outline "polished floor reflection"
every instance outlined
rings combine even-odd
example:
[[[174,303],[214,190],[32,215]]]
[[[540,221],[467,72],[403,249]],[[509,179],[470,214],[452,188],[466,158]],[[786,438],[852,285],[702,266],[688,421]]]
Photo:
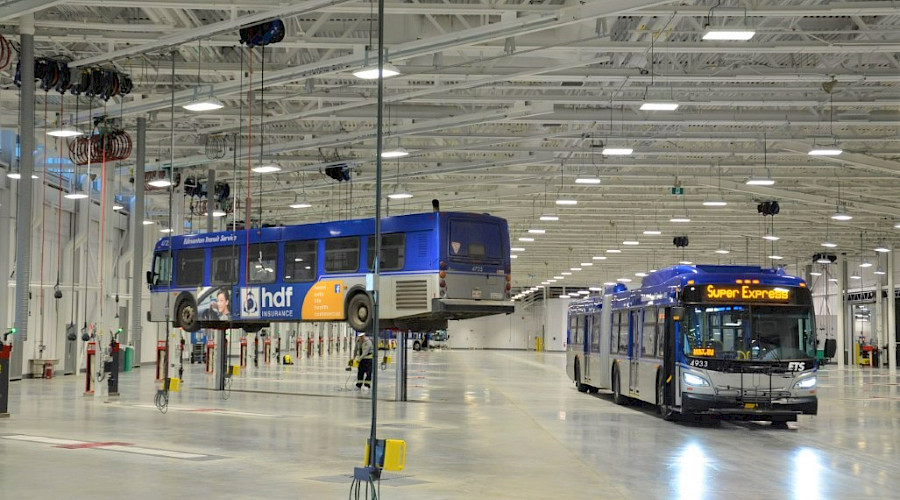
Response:
[[[898,498],[900,487],[900,379],[884,370],[830,368],[820,372],[820,416],[804,417],[784,430],[757,423],[668,423],[655,416],[650,406],[615,406],[609,396],[580,394],[566,378],[562,353],[447,351],[409,352],[409,403],[394,403],[394,366],[380,372],[379,436],[408,441],[407,469],[401,473],[387,473],[382,485],[383,499],[531,498],[808,499]],[[154,406],[153,366],[122,375],[119,401],[107,403],[104,396],[83,397],[83,378],[73,376],[16,382],[12,384],[11,419],[0,421],[0,498],[311,498],[347,498],[350,471],[359,463],[368,430],[371,404],[367,394],[349,390],[346,353],[299,359],[294,366],[264,365],[249,367],[235,380],[229,399],[225,400],[201,365],[187,365],[183,392],[171,396],[169,412],[163,416]]]

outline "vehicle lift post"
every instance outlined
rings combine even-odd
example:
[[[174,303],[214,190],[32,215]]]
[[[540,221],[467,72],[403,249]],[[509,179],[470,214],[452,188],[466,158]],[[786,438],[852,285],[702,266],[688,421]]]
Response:
[[[226,347],[226,329],[220,329],[216,331],[216,343],[220,348],[214,350],[215,356],[215,364],[216,390],[225,391],[226,373],[229,369],[228,364],[228,355]],[[207,358],[208,366],[212,366],[213,363]],[[242,346],[242,353],[244,350],[244,346]]]
[[[94,394],[93,372],[95,368],[97,349],[97,342],[88,342],[86,346],[86,366],[85,371],[86,375],[85,390],[84,395],[89,396]]]
[[[16,329],[12,327],[8,332],[4,333],[2,339],[0,339],[0,418],[9,418],[8,406],[10,363],[13,344],[8,338],[16,333]]]
[[[119,394],[118,389],[119,361],[120,345],[117,339],[118,335],[123,331],[120,327],[118,330],[111,335],[110,346],[111,361],[110,362],[108,380],[108,398],[118,398]]]

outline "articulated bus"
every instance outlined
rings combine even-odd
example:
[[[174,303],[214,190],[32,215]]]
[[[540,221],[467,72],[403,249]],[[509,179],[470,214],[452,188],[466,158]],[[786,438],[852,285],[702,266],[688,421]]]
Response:
[[[629,397],[656,405],[661,416],[668,420],[677,415],[727,415],[748,420],[767,420],[777,423],[796,421],[798,414],[817,414],[814,310],[811,294],[803,280],[772,269],[744,266],[696,266],[676,266],[648,274],[639,289],[629,290],[622,284],[608,287],[602,296],[577,300],[569,304],[567,336],[567,372],[580,392],[595,392],[600,388],[612,390],[614,403],[625,404]]]
[[[150,271],[146,274],[151,294],[150,322],[172,321],[172,325],[192,332],[202,328],[241,328],[252,333],[273,322],[324,321],[347,321],[356,331],[366,331],[372,323],[371,274],[374,269],[374,218],[168,237],[157,242]],[[507,221],[489,215],[452,212],[434,212],[383,218],[379,290],[379,326],[421,330],[446,328],[448,319],[463,319],[514,311],[510,296],[510,248]]]

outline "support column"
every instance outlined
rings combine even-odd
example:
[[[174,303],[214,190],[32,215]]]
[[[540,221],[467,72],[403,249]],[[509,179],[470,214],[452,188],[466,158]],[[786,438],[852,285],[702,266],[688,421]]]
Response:
[[[407,361],[407,354],[406,350],[408,331],[404,330],[402,331],[398,330],[396,365],[396,369],[397,375],[395,397],[397,401],[407,401],[407,382],[408,378]]]
[[[875,274],[875,304],[872,313],[872,327],[871,342],[877,350],[877,347],[884,344],[885,339],[884,334],[885,329],[883,323],[884,316],[883,313],[883,303],[882,299],[883,285],[881,276]],[[876,368],[873,363],[870,367]]]
[[[896,301],[894,288],[895,284],[895,253],[893,247],[887,258],[887,286],[888,290],[887,307],[887,341],[888,349],[887,358],[890,376],[895,376],[897,368],[896,349]]]
[[[35,80],[34,75],[34,16],[29,14],[20,18],[20,46],[21,78],[19,118],[20,152],[19,171],[22,177],[17,182],[18,191],[16,229],[16,299],[14,324],[17,331],[14,340],[12,356],[8,375],[11,380],[19,380],[22,376],[23,354],[23,341],[28,339],[28,327],[31,265],[31,247],[32,233],[30,225],[32,217],[33,189],[34,152],[35,148],[34,105]],[[0,412],[6,411],[0,407]]]
[[[142,296],[145,280],[143,269],[144,231],[144,180],[146,156],[146,118],[140,116],[137,120],[137,141],[134,176],[135,180],[134,186],[135,194],[133,204],[131,208],[131,228],[133,236],[132,307],[132,326],[131,339],[133,339],[135,350],[135,365],[139,367],[141,358],[142,332]]]
[[[847,272],[846,254],[842,253],[838,258],[837,266],[838,268],[837,273],[836,301],[835,299],[837,320],[836,331],[836,356],[838,363],[838,368],[844,368],[846,358],[845,345],[846,331],[844,290],[846,286]]]
[[[215,168],[211,168],[208,170],[207,183],[207,219],[206,221],[207,225],[206,232],[210,233],[214,231],[214,218],[213,213],[215,209],[215,183],[216,181]]]
[[[215,341],[216,348],[214,352],[216,357],[215,362],[214,369],[216,381],[216,390],[222,391],[225,389],[226,375],[228,368],[228,355],[226,341],[226,329],[219,329],[214,331],[216,336]]]

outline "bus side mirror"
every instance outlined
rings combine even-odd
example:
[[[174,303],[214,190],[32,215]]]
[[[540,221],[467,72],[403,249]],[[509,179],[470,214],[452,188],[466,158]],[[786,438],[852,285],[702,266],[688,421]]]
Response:
[[[673,307],[672,310],[672,317],[674,321],[680,321],[683,317],[684,319],[685,312],[685,308],[683,307]]]
[[[154,277],[154,272],[152,271],[147,271],[146,274],[146,280],[148,285],[153,285]]]

